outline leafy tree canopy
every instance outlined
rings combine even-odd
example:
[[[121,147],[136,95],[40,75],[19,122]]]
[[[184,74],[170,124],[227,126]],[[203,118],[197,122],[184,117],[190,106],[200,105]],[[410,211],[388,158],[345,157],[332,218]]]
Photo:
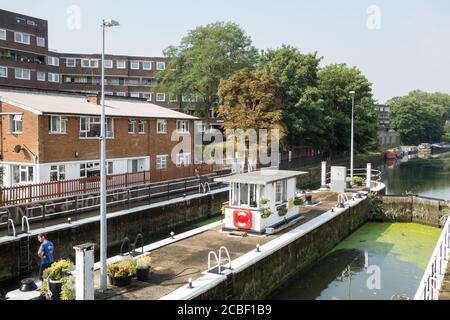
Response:
[[[202,117],[206,116],[210,108],[216,106],[218,102],[217,92],[221,79],[227,79],[237,71],[244,68],[254,68],[257,62],[258,52],[251,40],[237,24],[233,23],[216,22],[205,26],[201,26],[191,31],[183,38],[178,46],[171,46],[164,51],[164,55],[171,59],[166,69],[157,74],[157,89],[166,92],[171,96],[179,97],[180,104],[187,103],[189,108],[194,109],[194,113]],[[187,106],[182,106],[185,110]]]

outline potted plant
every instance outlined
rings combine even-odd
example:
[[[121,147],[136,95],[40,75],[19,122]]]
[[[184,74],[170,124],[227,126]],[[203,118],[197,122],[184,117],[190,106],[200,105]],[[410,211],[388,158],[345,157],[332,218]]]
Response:
[[[269,200],[266,198],[261,198],[260,203],[263,208],[267,208],[268,206]]]
[[[266,219],[270,217],[272,213],[269,208],[265,208],[262,212],[261,214],[261,218],[264,219]]]
[[[279,216],[282,217],[287,215],[288,211],[287,207],[286,206],[282,206],[277,209],[278,213]]]
[[[295,197],[294,204],[296,206],[302,206],[306,203],[305,202],[302,198],[298,197],[296,199]]]
[[[136,266],[137,262],[133,259],[129,258],[119,262],[107,265],[107,274],[110,280],[110,283],[114,286],[122,287],[130,284],[132,278],[136,273]]]
[[[136,262],[136,272],[137,280],[145,282],[148,281],[151,265],[151,258],[148,256],[143,256],[139,258],[138,258]]]
[[[43,282],[41,288],[41,292],[47,299],[54,300],[60,300],[61,296],[62,288],[64,283],[70,276],[69,272],[73,267],[72,262],[68,259],[64,259],[53,263],[52,265],[43,272]]]
[[[364,179],[360,177],[356,176],[353,179],[354,184],[356,184],[358,186],[362,186],[364,181]]]

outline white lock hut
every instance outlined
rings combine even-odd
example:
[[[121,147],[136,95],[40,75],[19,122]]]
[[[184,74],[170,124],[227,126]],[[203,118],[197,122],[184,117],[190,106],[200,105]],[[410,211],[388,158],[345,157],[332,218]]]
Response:
[[[229,198],[229,202],[225,209],[225,230],[237,230],[258,233],[265,233],[267,228],[275,228],[284,223],[295,219],[301,217],[300,208],[295,202],[296,192],[297,178],[308,173],[307,172],[275,170],[264,170],[234,175],[215,179],[216,182],[228,183],[230,185]]]

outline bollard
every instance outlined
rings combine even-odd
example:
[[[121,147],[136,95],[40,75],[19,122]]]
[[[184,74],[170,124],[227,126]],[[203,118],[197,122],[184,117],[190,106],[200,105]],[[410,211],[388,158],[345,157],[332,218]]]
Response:
[[[367,165],[367,174],[366,183],[366,187],[368,190],[369,191],[371,190],[372,174],[372,165],[373,164],[369,163]]]
[[[326,177],[327,173],[327,163],[325,160],[323,163],[322,161],[321,176],[321,189],[329,189],[328,184],[327,186],[327,181]]]
[[[76,296],[76,300],[94,300],[94,250],[95,244],[89,243],[73,247],[75,248],[76,254],[76,265],[75,280]]]

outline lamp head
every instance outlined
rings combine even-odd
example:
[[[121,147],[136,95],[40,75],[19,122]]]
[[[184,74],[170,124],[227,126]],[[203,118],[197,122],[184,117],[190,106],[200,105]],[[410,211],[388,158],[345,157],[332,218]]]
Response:
[[[348,92],[352,95],[356,95],[354,94],[357,92],[353,91]]]
[[[119,22],[112,19],[104,19],[103,22],[103,26],[106,27],[111,27],[120,26],[120,23]]]

